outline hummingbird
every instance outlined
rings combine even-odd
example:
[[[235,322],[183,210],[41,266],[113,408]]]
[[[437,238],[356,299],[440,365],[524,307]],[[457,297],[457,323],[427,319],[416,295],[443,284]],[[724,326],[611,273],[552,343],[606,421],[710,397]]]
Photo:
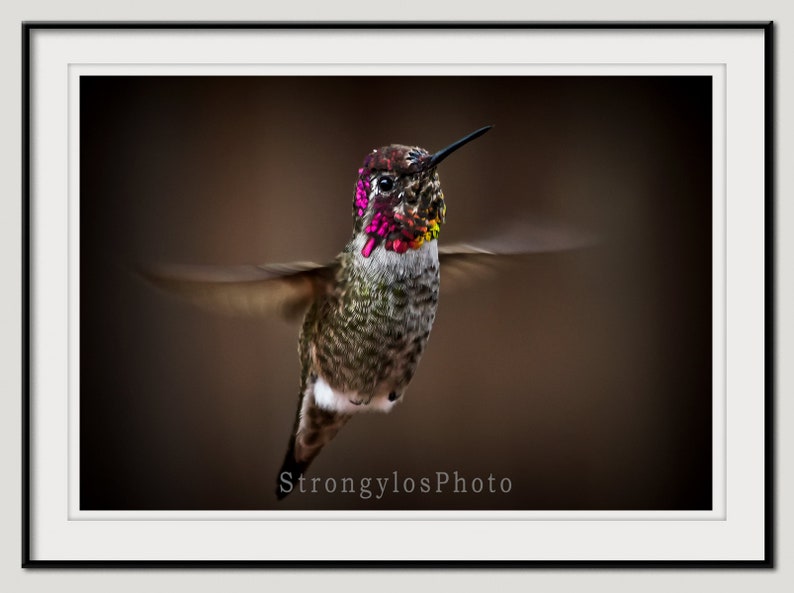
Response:
[[[446,205],[437,167],[454,152],[492,129],[486,125],[434,153],[417,146],[394,144],[371,150],[358,170],[352,206],[353,235],[334,260],[325,264],[304,263],[226,267],[188,266],[162,266],[143,269],[144,276],[157,285],[211,309],[258,315],[278,314],[289,319],[304,316],[297,344],[301,368],[297,410],[284,459],[276,479],[276,496],[280,500],[287,496],[318,454],[353,416],[366,412],[388,412],[402,401],[427,345],[439,302],[441,268],[457,269],[502,255],[551,251],[572,246],[577,242],[556,238],[536,240],[516,250],[496,251],[465,243],[439,248],[438,237],[446,216]]]

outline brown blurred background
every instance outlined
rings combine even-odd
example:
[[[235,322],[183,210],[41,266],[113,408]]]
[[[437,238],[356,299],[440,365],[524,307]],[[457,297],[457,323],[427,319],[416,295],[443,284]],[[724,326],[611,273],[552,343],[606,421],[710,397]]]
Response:
[[[711,80],[703,77],[206,77],[82,77],[81,82],[81,509],[709,509],[711,500]],[[314,462],[308,477],[369,477],[434,478],[436,472],[512,480],[510,494],[393,494],[365,500],[354,494],[293,494],[280,504],[275,501],[275,481],[294,418],[299,376],[296,323],[214,316],[158,292],[128,272],[134,262],[230,264],[332,259],[349,237],[355,173],[368,150],[389,143],[416,144],[434,151],[487,123],[497,127],[450,158],[439,168],[448,207],[441,243],[486,238],[514,223],[557,223],[599,235],[599,243],[587,249],[533,257],[463,293],[442,294],[436,323],[424,358],[402,404],[390,414],[356,416]]]

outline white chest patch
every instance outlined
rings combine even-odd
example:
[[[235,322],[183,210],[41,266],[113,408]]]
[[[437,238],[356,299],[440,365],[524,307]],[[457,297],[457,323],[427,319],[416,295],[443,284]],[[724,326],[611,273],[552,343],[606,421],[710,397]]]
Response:
[[[369,403],[354,404],[353,401],[361,401],[359,395],[355,393],[342,393],[335,390],[321,377],[319,377],[314,385],[314,400],[316,405],[321,408],[330,411],[347,414],[353,414],[372,411],[388,412],[400,400],[394,401],[390,401],[388,397],[388,393],[379,394],[372,398]]]
[[[438,242],[434,240],[423,243],[419,249],[410,249],[404,253],[387,250],[381,245],[375,248],[367,259],[361,252],[367,241],[367,235],[361,234],[353,239],[352,245],[356,262],[363,267],[376,270],[385,275],[399,277],[428,265],[438,265]]]

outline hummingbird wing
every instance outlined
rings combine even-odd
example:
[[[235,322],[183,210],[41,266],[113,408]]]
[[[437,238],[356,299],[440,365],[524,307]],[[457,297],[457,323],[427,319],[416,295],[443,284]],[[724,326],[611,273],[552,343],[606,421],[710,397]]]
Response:
[[[322,294],[333,280],[338,266],[336,262],[324,265],[307,262],[296,262],[285,264],[227,266],[179,265],[156,265],[139,268],[140,275],[157,287],[183,298],[205,309],[233,315],[258,316],[279,316],[289,319],[299,318],[315,298]]]
[[[489,239],[473,243],[458,243],[450,245],[438,245],[442,288],[445,292],[452,288],[458,288],[495,272],[502,266],[536,255],[580,249],[594,245],[597,241],[596,235],[565,227],[548,225],[524,225],[514,227]]]

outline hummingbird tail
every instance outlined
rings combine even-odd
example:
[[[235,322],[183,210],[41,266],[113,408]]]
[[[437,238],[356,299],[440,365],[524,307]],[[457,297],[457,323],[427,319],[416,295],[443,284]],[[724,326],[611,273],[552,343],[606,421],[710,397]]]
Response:
[[[300,477],[304,474],[311,461],[305,461],[301,462],[297,461],[295,454],[295,437],[293,436],[290,440],[289,446],[280,470],[278,476],[276,494],[278,500],[283,500],[295,487]]]
[[[276,496],[278,500],[282,500],[292,492],[310,464],[326,444],[332,440],[337,433],[351,416],[319,408],[314,402],[312,395],[301,397],[296,420],[296,426],[289,443],[288,449],[277,478]]]

